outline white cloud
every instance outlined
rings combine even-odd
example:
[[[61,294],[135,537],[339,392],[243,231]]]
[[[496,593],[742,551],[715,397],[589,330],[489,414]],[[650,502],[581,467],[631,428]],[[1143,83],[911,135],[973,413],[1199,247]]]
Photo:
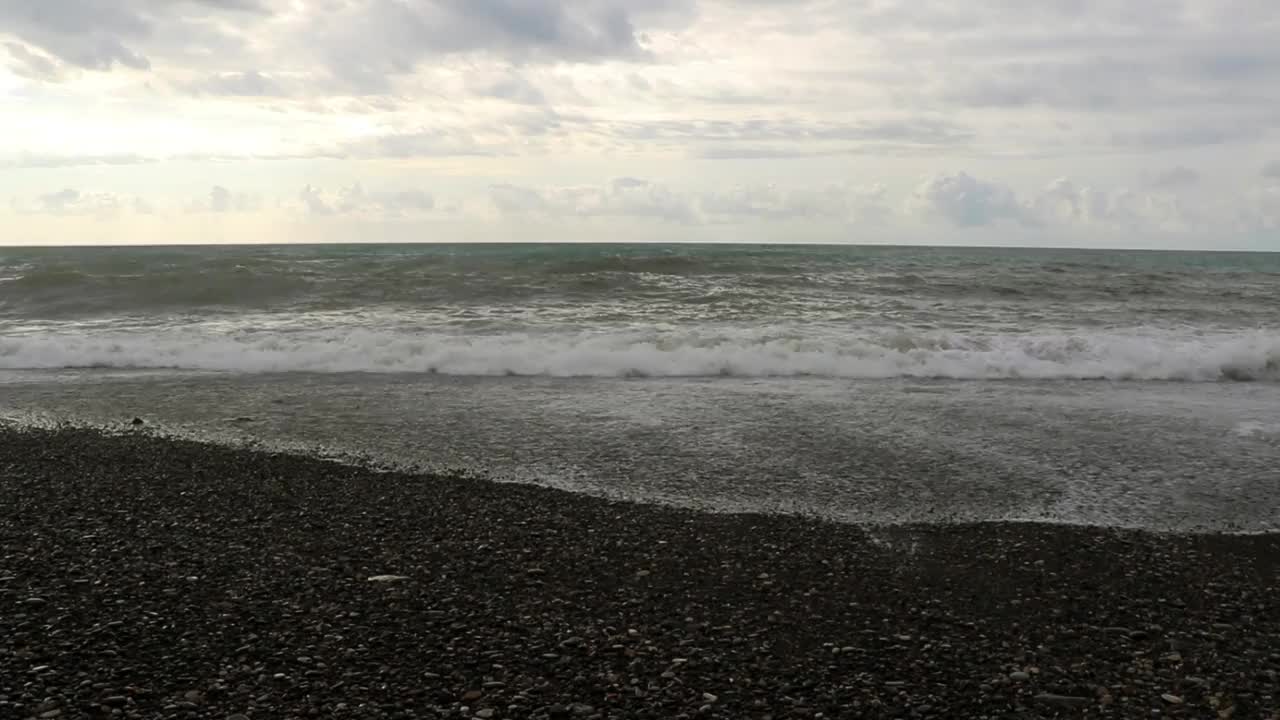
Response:
[[[191,93],[219,96],[260,97],[287,97],[294,94],[295,90],[289,81],[256,71],[238,71],[218,73],[187,84],[184,86]]]
[[[619,178],[604,186],[570,186],[542,188],[538,189],[504,184],[495,185],[489,189],[493,205],[501,212],[510,215],[539,215],[549,217],[612,217],[645,218],[677,223],[692,223],[700,221],[695,203],[689,196],[672,190],[664,185],[636,178]]]
[[[262,201],[260,197],[251,193],[236,193],[220,185],[214,185],[206,196],[191,200],[186,209],[191,213],[202,213],[225,214],[257,212],[262,206]]]
[[[1010,224],[1024,229],[1107,228],[1151,232],[1179,233],[1209,229],[1226,219],[1205,203],[1187,202],[1177,194],[1162,189],[1141,191],[1125,188],[1105,190],[1079,184],[1068,178],[1056,179],[1038,191],[1021,195],[1005,184],[981,180],[963,172],[930,177],[922,183],[908,201],[908,209],[927,219],[940,220],[959,228],[982,228]]]
[[[91,217],[99,219],[112,218],[131,210],[136,213],[155,212],[151,205],[140,198],[128,198],[112,192],[79,190],[74,188],[66,188],[59,190],[40,194],[27,200],[17,198],[11,199],[10,206],[13,211],[23,215],[42,215],[60,217]]]
[[[963,172],[952,174],[943,174],[929,178],[922,183],[910,200],[910,207],[927,216],[935,216],[961,227],[980,227],[1003,221],[1010,221],[1025,225],[1035,224],[1035,216],[1017,197],[1012,189],[1003,185],[979,180]]]
[[[391,217],[399,217],[430,212],[436,208],[434,197],[430,194],[417,189],[367,192],[361,184],[357,183],[333,193],[327,193],[310,185],[304,187],[298,197],[304,209],[313,216],[352,215],[371,215]]]
[[[490,187],[490,200],[501,214],[516,216],[528,215],[561,218],[612,217],[655,220],[685,224],[750,222],[764,220],[780,221],[789,220],[836,222],[878,222],[889,215],[883,187],[872,185],[833,184],[819,187],[780,188],[774,185],[743,185],[720,192],[704,192],[674,189],[667,185],[639,178],[623,177],[601,186],[575,186],[536,188],[503,184]]]
[[[80,215],[84,214],[101,215],[115,214],[120,209],[120,201],[115,195],[108,193],[86,193],[68,188],[63,190],[43,195],[39,199],[39,208],[42,212],[58,215]]]
[[[1158,188],[1174,189],[1190,187],[1199,183],[1201,179],[1200,173],[1194,169],[1179,165],[1159,172],[1151,180],[1151,186]]]
[[[63,76],[63,70],[57,61],[45,53],[39,50],[18,42],[10,41],[3,44],[12,60],[10,67],[16,74],[31,79],[49,82],[56,82],[61,80]]]
[[[146,164],[156,160],[131,153],[104,154],[98,155],[63,155],[40,153],[23,152],[7,158],[0,155],[0,167],[19,168],[40,168],[49,169],[88,166],[113,166]]]
[[[707,193],[700,198],[700,209],[705,216],[722,221],[733,222],[749,219],[788,220],[809,220],[849,222],[881,222],[892,213],[886,201],[886,189],[879,185],[858,185],[839,183],[819,187],[783,189],[773,184],[737,187],[722,193]]]

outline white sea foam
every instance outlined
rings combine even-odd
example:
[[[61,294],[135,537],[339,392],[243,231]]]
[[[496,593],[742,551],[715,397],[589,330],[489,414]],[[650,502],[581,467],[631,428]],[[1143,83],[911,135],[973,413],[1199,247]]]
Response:
[[[128,333],[38,334],[0,338],[0,369],[111,368],[166,368],[250,372],[382,372],[579,377],[809,376],[863,378],[1046,379],[1115,379],[1189,381],[1249,380],[1280,381],[1280,332],[1191,335],[1143,331],[1084,334],[968,335],[950,333],[860,332],[840,335],[829,329],[800,335],[776,328],[703,331],[622,331],[546,334],[465,335],[392,331],[311,331],[227,334],[186,331],[152,331]]]
[[[1239,422],[1234,429],[1234,434],[1243,437],[1276,436],[1280,437],[1280,422],[1271,423],[1254,421]]]

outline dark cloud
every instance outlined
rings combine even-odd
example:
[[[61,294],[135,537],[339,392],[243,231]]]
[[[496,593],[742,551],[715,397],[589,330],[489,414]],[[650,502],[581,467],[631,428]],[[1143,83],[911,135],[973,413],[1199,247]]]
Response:
[[[650,57],[643,29],[649,23],[660,24],[674,18],[687,18],[692,12],[693,0],[344,0],[335,4],[335,11],[316,15],[312,36],[325,50],[332,73],[363,89],[385,88],[390,76],[411,72],[421,61],[435,56],[476,53],[522,62],[553,61],[591,62],[610,59],[638,60]]]
[[[1146,118],[1166,127],[1162,130],[1115,133],[1109,144],[1136,149],[1169,149],[1221,143],[1250,142],[1277,123],[1277,95],[1262,89],[1280,70],[1280,3],[1257,0],[1136,0],[1127,3],[1102,0],[976,0],[962,4],[940,0],[885,0],[850,2],[757,0],[748,5],[758,26],[761,14],[772,14],[774,31],[804,36],[819,33],[843,33],[885,60],[850,70],[851,78],[885,90],[898,108],[925,108],[942,112],[972,108],[1001,110],[1005,116],[1021,115],[1034,121],[1055,110],[1082,131],[1066,142],[1078,142],[1095,128],[1131,125],[1114,120]],[[903,78],[895,83],[883,77],[889,69]]]
[[[193,43],[201,37],[221,33],[207,22],[211,15],[225,13],[265,13],[269,10],[265,3],[254,0],[0,0],[0,31],[17,37],[27,45],[38,48],[44,53],[70,65],[88,70],[109,70],[117,66],[141,70],[149,69],[152,63],[147,49],[149,44],[180,36],[185,43]]]

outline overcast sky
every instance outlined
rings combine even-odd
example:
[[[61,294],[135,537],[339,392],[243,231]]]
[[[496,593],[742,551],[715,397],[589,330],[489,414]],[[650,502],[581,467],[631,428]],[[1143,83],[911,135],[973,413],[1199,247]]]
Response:
[[[878,242],[1280,249],[1280,2],[1271,0],[223,0],[0,0],[0,244],[282,241],[657,240]]]

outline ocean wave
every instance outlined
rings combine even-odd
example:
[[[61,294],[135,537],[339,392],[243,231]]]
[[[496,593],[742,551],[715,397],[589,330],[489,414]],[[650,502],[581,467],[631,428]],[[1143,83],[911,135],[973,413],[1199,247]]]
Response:
[[[1147,331],[1074,334],[984,335],[887,331],[840,335],[829,331],[800,334],[791,329],[695,331],[621,331],[543,334],[470,335],[389,331],[339,331],[249,332],[227,335],[177,330],[103,334],[36,334],[0,339],[0,369],[59,369],[63,368],[174,369],[249,372],[331,372],[432,373],[467,376],[628,377],[729,377],[940,378],[982,380],[1063,379],[1157,380],[1195,382],[1232,381],[1280,381],[1280,333],[1266,332],[1185,336]]]

